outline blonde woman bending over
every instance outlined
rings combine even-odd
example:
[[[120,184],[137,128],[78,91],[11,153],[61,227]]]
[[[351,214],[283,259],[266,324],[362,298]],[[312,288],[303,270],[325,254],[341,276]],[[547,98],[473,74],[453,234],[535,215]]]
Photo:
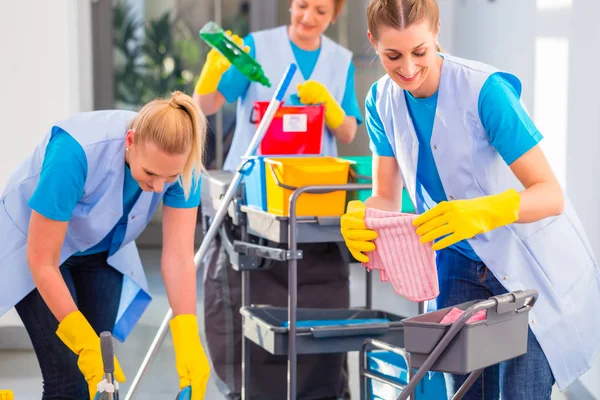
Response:
[[[135,242],[150,220],[159,203],[163,202],[163,228],[162,273],[174,317],[170,324],[181,387],[192,385],[193,400],[203,399],[210,368],[199,338],[196,316],[196,270],[194,262],[194,234],[197,208],[200,196],[198,180],[206,131],[205,117],[189,96],[176,92],[168,99],[157,99],[147,104],[138,112],[113,110],[82,113],[56,123],[33,152],[13,173],[0,198],[0,234],[5,238],[0,250],[0,316],[15,305],[33,343],[44,381],[42,399],[93,399],[96,393],[96,384],[104,378],[98,333],[110,330],[118,340],[124,341],[151,300],[145,275]],[[117,361],[114,376],[117,381],[124,382],[125,376]]]

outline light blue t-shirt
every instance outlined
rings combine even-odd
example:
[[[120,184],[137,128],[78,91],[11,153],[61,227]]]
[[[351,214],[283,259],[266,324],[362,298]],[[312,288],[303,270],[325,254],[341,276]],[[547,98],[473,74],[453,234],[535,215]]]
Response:
[[[225,98],[231,104],[239,98],[244,98],[251,81],[247,78],[235,68],[229,68],[227,72],[222,75],[218,86],[218,90]],[[363,121],[363,119],[355,92],[355,83],[354,78],[355,72],[355,68],[352,62],[351,62],[347,72],[346,85],[343,99],[340,105],[347,116],[355,117],[359,126]],[[290,41],[291,46],[299,69],[305,80],[309,79],[317,62],[321,49],[311,51],[303,50]],[[252,35],[248,35],[244,40],[244,45],[250,48],[249,53],[252,57],[256,57],[255,48],[255,44]]]
[[[59,221],[69,221],[75,207],[82,195],[88,171],[87,159],[84,151],[80,144],[70,135],[63,130],[59,130],[50,140],[46,150],[39,181],[37,187],[28,203],[31,208],[47,218]],[[142,190],[131,174],[129,166],[125,164],[125,172],[123,192],[123,216],[107,236],[100,242],[84,252],[74,254],[81,255],[93,254],[108,251],[113,252],[117,250],[124,239],[127,225],[127,217],[137,200]],[[178,182],[167,189],[163,197],[163,201],[165,205],[176,208],[189,208],[198,207],[200,200],[200,183],[194,185],[186,201],[183,189]]]
[[[517,91],[498,73],[493,73],[485,82],[480,92],[478,104],[478,112],[484,129],[488,133],[491,145],[495,147],[508,166],[538,144],[543,137],[521,105]],[[447,200],[434,160],[430,144],[438,97],[438,92],[428,98],[415,98],[409,92],[404,91],[407,106],[419,143],[416,192],[422,198],[430,198],[437,203]],[[370,139],[370,147],[373,153],[380,156],[394,156],[392,148],[386,135],[376,107],[377,81],[366,96],[366,126]],[[463,240],[451,247],[473,260],[481,261],[467,241]]]

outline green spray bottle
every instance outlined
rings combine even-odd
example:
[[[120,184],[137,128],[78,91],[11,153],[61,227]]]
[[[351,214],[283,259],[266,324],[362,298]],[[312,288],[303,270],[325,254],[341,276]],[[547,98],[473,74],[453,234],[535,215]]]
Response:
[[[271,83],[265,75],[263,70],[260,64],[233,41],[223,30],[219,25],[211,21],[204,25],[200,32],[200,37],[212,47],[229,60],[231,64],[250,80],[261,84],[267,87],[271,87]]]

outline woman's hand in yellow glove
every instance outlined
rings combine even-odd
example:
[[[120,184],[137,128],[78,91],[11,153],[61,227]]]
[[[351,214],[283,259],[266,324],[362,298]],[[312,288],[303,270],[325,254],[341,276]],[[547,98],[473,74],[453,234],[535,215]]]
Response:
[[[212,93],[216,91],[221,77],[229,68],[231,64],[230,61],[215,49],[213,47],[207,55],[207,58],[195,87],[195,92],[201,95]],[[238,46],[243,47],[243,39],[236,35],[232,35],[231,31],[227,31],[225,32]],[[243,49],[247,52],[250,50],[249,46],[244,46]]]
[[[210,365],[201,343],[198,330],[197,317],[191,314],[186,314],[177,316],[171,320],[170,326],[175,352],[177,371],[180,378],[180,388],[182,389],[191,385],[192,393],[191,400],[203,400],[205,396],[206,388],[210,373]]]
[[[450,246],[461,241],[512,223],[518,220],[520,205],[520,195],[516,190],[512,189],[500,194],[465,200],[445,201],[440,203],[436,206],[414,219],[413,224],[418,227],[416,232],[421,238],[422,243],[430,242],[442,237],[447,236],[433,244],[433,250],[439,250]]]
[[[360,200],[355,200],[348,203],[347,212],[341,218],[341,232],[347,246],[354,258],[361,263],[366,263],[370,260],[364,253],[370,252],[375,250],[375,244],[372,242],[377,238],[377,234],[374,230],[369,230],[364,223],[366,206]]]
[[[85,378],[88,384],[90,399],[93,400],[97,392],[97,384],[104,379],[104,367],[102,359],[100,344],[100,339],[89,323],[80,311],[75,311],[65,317],[59,325],[56,334],[73,352],[79,356],[78,361],[78,366]],[[126,378],[118,362],[115,357],[115,362],[114,379],[120,383],[125,382]]]
[[[343,109],[331,95],[324,85],[314,80],[309,80],[297,86],[298,96],[303,104],[325,104],[325,122],[329,128],[334,129],[340,126],[343,122],[346,115]]]

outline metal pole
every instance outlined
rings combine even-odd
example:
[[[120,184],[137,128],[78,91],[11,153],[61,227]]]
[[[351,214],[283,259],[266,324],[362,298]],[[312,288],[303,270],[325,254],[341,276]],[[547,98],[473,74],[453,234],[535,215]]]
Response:
[[[301,187],[295,190],[290,197],[289,202],[289,216],[288,235],[289,243],[288,247],[290,253],[288,283],[288,325],[289,329],[288,344],[288,400],[296,400],[297,388],[296,390],[297,365],[296,342],[297,297],[297,244],[296,235],[297,231],[296,204],[300,195],[304,193],[325,193],[337,191],[371,189],[371,184],[347,184],[345,185],[311,186]]]
[[[362,343],[359,353],[359,388],[360,392],[359,397],[360,400],[370,400],[370,396],[368,392],[369,384],[369,377],[365,376],[368,370],[368,358],[367,347],[369,343],[368,339]]]
[[[114,363],[114,349],[112,340],[112,336],[110,332],[104,331],[106,332],[101,332],[100,336],[101,354],[104,368],[105,378],[108,385],[113,385],[112,376],[115,370]],[[108,400],[115,400],[115,395],[110,389],[107,393]]]
[[[249,146],[244,158],[254,155],[284,97],[290,83],[297,68],[296,64],[291,64],[288,68],[277,89],[259,125],[251,143]],[[238,169],[234,176],[210,226],[202,242],[199,251],[195,254],[194,261],[198,269],[213,239],[214,240],[220,226],[228,211],[228,206],[232,199],[242,178],[241,170],[243,163]],[[142,377],[147,371],[166,335],[169,323],[173,315],[172,309],[169,309],[139,369],[124,400],[131,400],[137,390]]]
[[[365,278],[366,284],[366,308],[368,309],[372,309],[372,276],[370,271],[366,268],[365,267],[366,280]]]
[[[241,394],[242,400],[246,400],[250,398],[250,376],[251,372],[250,361],[251,343],[243,333],[242,336],[242,351],[241,380],[242,378]],[[242,307],[250,306],[250,295],[251,286],[250,277],[250,271],[243,270],[241,273],[242,295]],[[245,224],[240,225],[242,241],[248,241],[248,237],[247,228]],[[244,316],[242,316],[242,327],[243,323]]]
[[[370,348],[379,349],[394,353],[404,358],[406,364],[408,369],[410,364],[408,360],[408,355],[404,349],[380,341],[376,339],[368,338],[361,345],[359,352],[360,365],[359,366],[360,388],[360,400],[370,400],[369,381],[373,380],[385,383],[388,385],[397,389],[403,390],[406,385],[400,384],[380,373],[368,370],[368,352]]]
[[[294,192],[290,197],[288,234],[289,244],[288,244],[291,257],[289,261],[288,282],[288,324],[289,328],[288,345],[288,400],[295,400],[297,391],[296,386],[297,367],[296,340],[296,329],[297,285],[297,261],[296,254],[297,250],[296,233],[296,203],[299,195],[303,193],[302,187]]]

